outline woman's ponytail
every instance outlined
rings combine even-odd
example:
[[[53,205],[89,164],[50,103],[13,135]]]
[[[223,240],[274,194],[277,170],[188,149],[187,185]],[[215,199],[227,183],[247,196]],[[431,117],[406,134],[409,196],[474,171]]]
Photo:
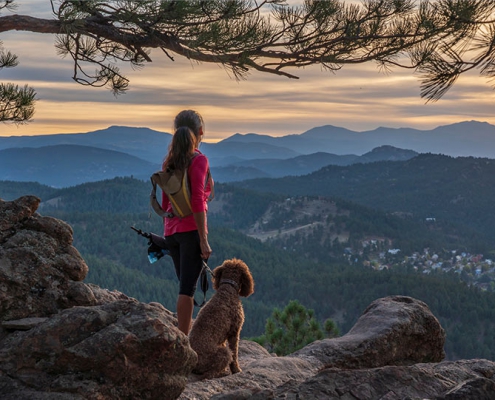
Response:
[[[169,146],[168,154],[162,166],[162,169],[171,168],[182,170],[187,168],[197,146],[197,137],[188,126],[181,126],[175,130],[175,131]]]

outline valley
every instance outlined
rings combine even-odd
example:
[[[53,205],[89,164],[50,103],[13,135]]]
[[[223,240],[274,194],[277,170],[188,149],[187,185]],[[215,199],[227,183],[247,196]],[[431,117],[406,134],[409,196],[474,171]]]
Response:
[[[265,138],[272,147],[282,142],[255,135],[247,137],[240,135],[217,147],[204,146],[204,152],[211,151],[212,173],[216,183],[216,198],[210,205],[208,216],[213,253],[208,265],[213,268],[227,258],[238,257],[247,262],[256,279],[256,293],[245,301],[246,322],[243,332],[244,337],[260,335],[264,331],[266,319],[275,308],[282,308],[295,299],[314,311],[318,320],[335,319],[342,334],[350,329],[366,307],[378,298],[390,295],[412,296],[427,303],[447,332],[446,350],[448,359],[471,358],[495,359],[495,301],[494,282],[495,236],[492,200],[495,195],[495,164],[490,158],[456,157],[430,153],[419,154],[406,150],[381,146],[362,156],[321,154],[322,146],[314,153],[293,156],[295,149],[281,150],[276,154],[290,158],[274,160],[263,153]],[[143,302],[159,302],[169,309],[174,310],[178,287],[170,259],[165,257],[154,264],[147,262],[147,242],[129,228],[134,226],[145,231],[161,233],[163,228],[159,218],[150,213],[148,171],[153,172],[153,163],[143,164],[137,154],[159,136],[166,147],[167,134],[140,130],[141,140],[131,152],[127,147],[136,133],[126,129],[117,148],[119,129],[87,136],[93,140],[92,146],[72,143],[65,156],[48,158],[52,147],[40,146],[36,152],[26,151],[22,162],[0,157],[0,167],[19,171],[20,180],[9,178],[0,181],[0,199],[9,200],[28,194],[41,197],[40,214],[65,220],[74,231],[74,244],[90,267],[86,281],[111,290],[119,290]],[[326,137],[321,129],[304,136],[306,152],[317,137]],[[90,156],[95,158],[87,165],[70,161]],[[242,159],[246,154],[264,154],[266,158]],[[17,148],[5,148],[0,155],[17,154]],[[159,165],[158,155],[163,150],[154,145],[156,169]],[[293,175],[268,178],[271,170],[273,175],[289,172]],[[299,138],[285,138],[301,148]],[[124,170],[119,164],[145,168]],[[50,184],[43,184],[38,177],[51,178]],[[42,154],[38,161],[28,154]],[[247,149],[245,141],[254,139]],[[326,164],[331,157],[336,164]]]

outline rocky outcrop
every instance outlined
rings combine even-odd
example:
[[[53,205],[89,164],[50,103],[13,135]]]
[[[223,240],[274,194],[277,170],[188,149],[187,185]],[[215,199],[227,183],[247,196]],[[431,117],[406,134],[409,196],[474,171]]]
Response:
[[[214,381],[190,382],[179,399],[220,399],[225,400],[258,399],[357,399],[361,400],[392,399],[495,399],[495,363],[487,360],[476,360],[452,362],[443,362],[445,333],[438,321],[423,302],[404,296],[393,296],[377,300],[368,307],[349,333],[339,338],[317,341],[286,357],[274,357],[263,349],[257,349],[254,343],[245,341],[241,343],[240,364],[242,369],[241,373]],[[459,393],[465,397],[456,397]]]
[[[158,303],[144,304],[117,291],[110,291],[83,282],[89,268],[72,244],[72,229],[64,222],[37,214],[39,199],[28,195],[12,202],[0,202],[0,398],[4,400],[79,399],[214,399],[231,400],[253,399],[357,399],[361,400],[426,399],[446,400],[469,399],[495,399],[495,363],[487,360],[465,360],[454,362],[443,362],[445,333],[425,303],[409,297],[394,296],[376,300],[365,311],[354,327],[343,337],[315,342],[286,357],[276,357],[254,342],[241,341],[239,355],[242,372],[222,378],[202,381],[191,373],[197,359],[186,338],[176,327],[177,321],[173,314]]]
[[[453,362],[431,363],[421,363],[408,366],[390,366],[352,370],[332,368],[318,370],[311,364],[305,364],[296,358],[288,357],[276,357],[260,354],[260,360],[246,362],[241,358],[241,373],[219,379],[200,382],[190,382],[179,399],[252,400],[286,399],[357,400],[403,400],[407,399],[454,400],[493,400],[495,396],[495,363],[487,360],[466,360]],[[248,342],[241,342],[241,349]]]
[[[444,349],[445,333],[437,319],[430,311],[426,304],[413,298],[402,296],[391,296],[374,302],[367,308],[352,329],[345,335],[339,338],[326,340],[322,343],[318,342],[313,343],[293,354],[297,357],[312,357],[322,363],[325,368],[332,367],[350,369],[378,367],[390,365],[408,365],[427,362],[441,362],[445,356]]]
[[[78,251],[72,245],[72,230],[68,224],[56,219],[42,216],[36,213],[39,201],[36,197],[26,196],[14,202],[0,202],[0,339],[0,394],[2,399],[176,399],[185,388],[187,377],[196,363],[197,357],[190,347],[187,337],[176,328],[176,320],[172,313],[157,303],[145,304],[116,291],[110,291],[82,282],[89,270]]]
[[[0,320],[5,321],[30,317],[45,317],[67,308],[77,305],[97,305],[102,297],[111,300],[128,297],[118,293],[104,294],[100,288],[81,283],[88,273],[88,267],[77,250],[72,245],[72,228],[62,221],[49,217],[44,217],[35,213],[41,200],[33,196],[25,196],[14,202],[0,202],[0,211]]]

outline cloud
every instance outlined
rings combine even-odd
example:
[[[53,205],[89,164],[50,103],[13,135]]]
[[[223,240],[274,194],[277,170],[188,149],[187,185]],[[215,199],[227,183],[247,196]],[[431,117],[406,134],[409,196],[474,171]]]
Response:
[[[347,65],[335,74],[318,66],[289,71],[301,77],[297,80],[255,71],[251,72],[246,81],[236,81],[220,66],[212,64],[200,64],[178,57],[174,62],[157,49],[152,52],[153,62],[136,71],[126,65],[120,65],[122,72],[131,80],[128,94],[116,97],[108,90],[81,86],[72,81],[73,65],[71,59],[61,59],[54,47],[55,36],[22,32],[8,32],[1,35],[4,47],[17,53],[21,63],[17,68],[0,70],[0,79],[23,85],[27,83],[36,89],[39,98],[34,122],[23,126],[0,125],[0,136],[10,135],[83,132],[115,125],[144,126],[163,131],[169,131],[175,114],[183,108],[197,109],[203,114],[207,127],[207,140],[217,140],[238,132],[243,133],[254,132],[275,135],[301,133],[313,127],[330,124],[358,131],[371,130],[379,126],[398,127],[408,126],[420,129],[428,129],[458,121],[474,119],[495,123],[492,111],[495,95],[488,83],[474,73],[461,77],[453,88],[438,102],[426,104],[420,97],[420,80],[411,71],[395,69],[389,74],[382,74],[374,63],[359,65]],[[19,13],[33,14],[32,10],[45,18],[52,18],[48,3],[31,0],[20,3]]]

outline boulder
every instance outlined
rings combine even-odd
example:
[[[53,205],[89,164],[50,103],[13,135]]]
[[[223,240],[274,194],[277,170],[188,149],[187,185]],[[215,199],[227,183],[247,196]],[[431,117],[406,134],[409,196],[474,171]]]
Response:
[[[26,387],[42,392],[75,393],[85,398],[137,398],[142,399],[177,398],[183,390],[188,376],[198,357],[190,348],[187,338],[175,328],[173,315],[162,307],[155,304],[144,304],[134,300],[120,300],[98,306],[78,306],[63,310],[27,331],[15,331],[0,342],[0,371],[10,377],[14,377]],[[19,395],[19,391],[15,389],[14,394]]]
[[[327,368],[332,367],[351,369],[377,367],[391,365],[408,365],[427,362],[441,362],[445,356],[444,348],[445,338],[445,333],[439,322],[424,302],[405,296],[391,296],[386,298],[376,300],[366,309],[351,330],[342,337],[314,342],[292,355],[299,357],[314,357]]]
[[[371,400],[381,399],[392,400],[415,399],[441,399],[486,400],[495,398],[494,383],[495,363],[485,360],[471,360],[465,361],[434,363],[421,363],[409,366],[389,366],[367,369],[350,370],[331,368],[325,369],[302,383],[278,388],[272,392],[277,398],[290,398],[313,399],[348,399]],[[487,379],[485,375],[492,377]],[[271,397],[259,397],[266,399]]]
[[[72,228],[62,221],[35,213],[40,200],[33,196],[25,196],[13,202],[0,202],[0,391],[2,399],[176,399],[184,389],[188,376],[197,361],[197,355],[190,347],[187,337],[176,328],[177,321],[173,314],[158,303],[144,304],[117,291],[110,291],[83,282],[89,268],[72,244]]]
[[[328,400],[332,399],[387,400],[421,399],[440,400],[495,400],[495,363],[488,360],[463,360],[451,362],[429,363],[421,363],[405,366],[386,366],[371,368],[348,369],[332,367],[326,368],[317,361],[311,362],[307,359],[302,360],[292,355],[288,357],[278,357],[267,354],[260,348],[256,360],[252,355],[253,342],[240,341],[240,357],[241,373],[213,380],[196,381],[194,376],[190,376],[189,383],[180,397],[181,400],[202,400],[206,399],[221,400],[317,399]],[[321,351],[328,342],[320,341]],[[250,357],[244,350],[245,346],[250,348]]]
[[[0,202],[0,272],[0,321],[5,321],[30,317],[43,317],[51,315],[62,309],[81,304],[73,296],[80,291],[77,287],[87,274],[88,268],[80,254],[72,245],[72,228],[64,222],[50,217],[43,217],[36,213],[40,200],[33,196],[25,196],[14,202]],[[86,304],[97,303],[91,297]]]

